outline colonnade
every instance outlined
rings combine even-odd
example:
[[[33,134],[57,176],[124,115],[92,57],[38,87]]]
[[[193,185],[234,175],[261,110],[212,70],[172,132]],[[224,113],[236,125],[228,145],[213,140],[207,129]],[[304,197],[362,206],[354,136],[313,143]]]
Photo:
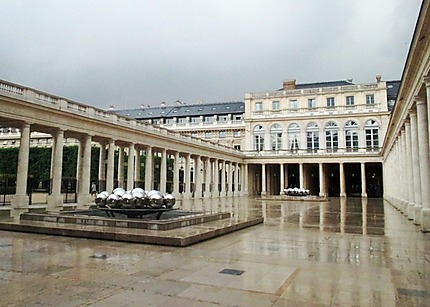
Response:
[[[163,193],[171,193],[176,197],[190,198],[209,197],[242,196],[248,194],[247,171],[247,165],[238,161],[221,160],[217,158],[182,152],[157,146],[145,145],[110,139],[97,139],[88,134],[81,134],[76,137],[79,142],[77,165],[77,201],[79,205],[89,204],[92,200],[90,193],[91,181],[90,177],[91,167],[91,148],[94,143],[99,143],[100,149],[98,178],[99,190],[112,191],[115,187],[122,187],[127,190],[131,190],[136,187],[141,187],[147,190],[156,189]],[[31,127],[29,123],[23,123],[20,128],[20,142],[16,186],[16,193],[13,198],[11,215],[15,215],[28,210],[29,198],[27,191]],[[58,128],[53,128],[52,134],[53,138],[51,166],[51,193],[47,198],[48,210],[60,209],[63,204],[63,196],[61,192],[63,160],[63,151],[65,130]],[[142,151],[145,151],[145,178],[140,178],[140,173]],[[173,171],[173,183],[169,191],[167,185],[167,171]],[[115,184],[115,153],[118,148],[117,186]],[[173,169],[167,169],[167,158],[169,154],[174,160]],[[154,181],[154,171],[159,171],[159,181],[155,187]],[[180,171],[183,171],[183,188],[180,193]],[[154,155],[160,156],[160,163],[155,165]],[[124,171],[126,154],[127,156],[127,168],[126,181]]]
[[[328,190],[329,186],[327,182],[327,175],[326,167],[329,163],[318,162],[318,187],[319,189],[318,196],[323,197],[328,196]],[[268,165],[274,165],[274,163],[261,163],[261,195],[264,196],[268,194],[267,190],[271,180],[273,178],[273,174],[266,174],[268,173],[267,169]],[[339,174],[335,177],[339,177],[338,185],[340,189],[339,197],[347,197],[345,166],[346,162],[338,162]],[[286,194],[283,191],[289,186],[288,181],[288,174],[287,163],[279,163],[279,174],[280,178],[279,183],[279,187],[280,195]],[[367,196],[366,169],[366,162],[347,162],[351,164],[360,164],[360,172],[361,194],[360,196],[366,198]],[[297,188],[305,189],[308,188],[307,184],[305,168],[306,163],[301,162],[294,164],[298,164],[299,176]],[[317,163],[310,163],[314,165]]]
[[[430,112],[429,101],[430,103],[430,79],[424,77],[425,95],[416,96],[410,103],[411,107],[407,111],[406,116],[403,117],[399,131],[392,146],[387,155],[384,164],[384,180],[386,188],[384,198],[386,199],[417,225],[421,225],[422,231],[426,232],[430,231],[430,180],[429,140],[430,128],[429,122]]]

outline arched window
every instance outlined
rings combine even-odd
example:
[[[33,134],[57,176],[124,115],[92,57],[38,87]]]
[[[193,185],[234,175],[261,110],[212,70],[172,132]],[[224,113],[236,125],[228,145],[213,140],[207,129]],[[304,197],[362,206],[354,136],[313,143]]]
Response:
[[[299,149],[300,139],[300,128],[298,124],[292,123],[288,128],[288,133],[289,147],[290,151],[295,152]]]
[[[316,152],[319,148],[319,129],[317,124],[313,122],[312,122],[307,125],[306,131],[307,135],[307,151],[310,152]]]
[[[368,151],[377,150],[379,150],[379,124],[374,120],[371,119],[366,121],[365,126],[366,147]]]
[[[254,146],[254,150],[259,151],[265,150],[264,149],[264,138],[265,130],[263,126],[259,125],[256,125],[253,130]]]
[[[345,140],[346,150],[349,151],[358,151],[358,126],[356,122],[351,120],[346,123],[345,128]]]
[[[325,128],[326,146],[326,150],[329,152],[336,152],[338,148],[339,144],[338,140],[339,138],[339,134],[338,127],[336,123],[331,121],[326,124]]]
[[[279,124],[275,124],[271,127],[270,131],[271,139],[271,149],[274,150],[280,150],[282,147],[282,129],[280,125]]]

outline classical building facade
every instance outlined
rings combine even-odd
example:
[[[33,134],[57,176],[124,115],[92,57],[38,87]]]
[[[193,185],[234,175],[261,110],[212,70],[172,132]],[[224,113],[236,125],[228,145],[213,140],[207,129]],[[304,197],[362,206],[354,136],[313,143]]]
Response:
[[[294,187],[309,189],[312,195],[327,196],[362,196],[381,197],[383,192],[381,147],[389,118],[388,103],[396,94],[399,81],[383,82],[378,75],[375,82],[367,84],[354,84],[351,80],[298,84],[293,80],[285,81],[281,89],[269,92],[255,93],[246,93],[244,102],[231,102],[189,105],[178,102],[174,107],[165,105],[124,110],[109,110],[108,113],[120,115],[153,126],[175,131],[195,140],[203,139],[209,143],[225,146],[241,151],[247,168],[248,193],[252,195],[283,195],[285,188]],[[18,129],[2,127],[0,138],[4,146],[19,146],[20,136]],[[30,146],[52,146],[52,134],[37,131],[31,134]],[[190,162],[192,186],[198,169],[193,158]],[[64,138],[64,144],[80,144],[76,138]],[[187,163],[182,156],[179,162],[179,169],[184,170]],[[180,187],[184,186],[185,177],[182,171],[180,178]],[[124,179],[119,171],[117,180],[120,184]],[[221,185],[222,175],[218,174],[218,183],[213,185]],[[129,153],[120,150],[119,155],[126,157]],[[101,184],[105,180],[100,178]]]
[[[400,81],[382,81],[378,75],[375,82],[367,84],[354,84],[351,80],[298,84],[294,80],[284,81],[282,89],[269,92],[245,94],[245,102],[234,102],[188,105],[179,102],[174,106],[145,107],[136,109],[120,110],[112,110],[116,113],[214,142],[233,147],[242,151],[249,167],[249,192],[254,195],[280,195],[289,187],[309,188],[312,194],[322,196],[366,196],[381,197],[383,192],[382,171],[380,152],[389,117],[389,109],[393,104]]]
[[[284,81],[282,89],[270,92],[252,93],[245,94],[245,112],[244,116],[245,128],[244,151],[249,168],[250,190],[257,194],[282,194],[286,187],[296,187],[309,189],[313,195],[326,196],[364,196],[381,197],[383,193],[381,147],[389,118],[387,97],[392,96],[398,82],[385,82],[377,75],[376,82],[367,84],[355,84],[350,80],[304,84],[296,84],[295,80]]]

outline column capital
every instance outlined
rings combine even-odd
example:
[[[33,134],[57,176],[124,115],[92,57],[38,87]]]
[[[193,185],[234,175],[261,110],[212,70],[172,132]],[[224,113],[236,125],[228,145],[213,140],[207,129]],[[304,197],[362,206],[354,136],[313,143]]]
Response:
[[[427,88],[430,87],[430,76],[424,76],[423,78],[423,82],[424,84]]]
[[[421,95],[416,95],[415,97],[414,95],[414,100],[417,106],[418,105],[425,104],[426,102],[424,98],[425,97],[419,96]]]

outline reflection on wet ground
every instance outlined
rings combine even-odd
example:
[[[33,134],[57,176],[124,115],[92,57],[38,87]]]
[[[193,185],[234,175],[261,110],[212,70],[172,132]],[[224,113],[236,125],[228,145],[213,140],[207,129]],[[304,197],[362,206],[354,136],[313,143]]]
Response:
[[[430,306],[430,234],[424,234],[391,205],[378,199],[333,199],[328,203],[253,199],[249,198],[229,198],[223,199],[188,201],[182,203],[181,209],[212,212],[231,212],[235,220],[247,217],[264,217],[265,223],[184,248],[32,234],[0,231],[0,305],[31,306],[39,305],[44,306]]]
[[[262,201],[263,210],[265,207],[265,218],[266,222],[292,223],[305,228],[317,228],[321,230],[325,230],[343,233],[354,233],[384,235],[384,209],[382,199],[338,198],[334,198],[327,202],[313,202],[305,203],[301,201],[293,202],[294,201],[287,202],[277,201],[279,202]]]

